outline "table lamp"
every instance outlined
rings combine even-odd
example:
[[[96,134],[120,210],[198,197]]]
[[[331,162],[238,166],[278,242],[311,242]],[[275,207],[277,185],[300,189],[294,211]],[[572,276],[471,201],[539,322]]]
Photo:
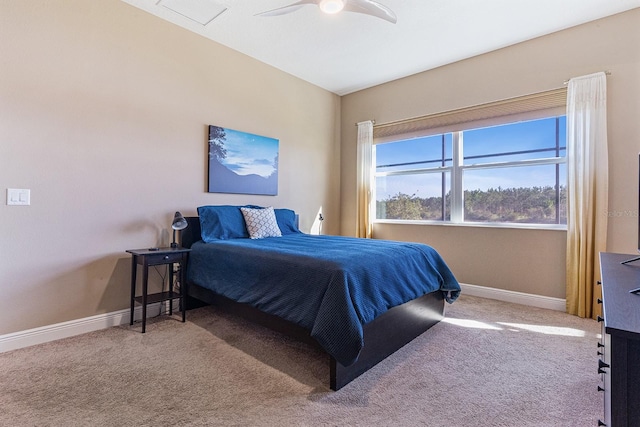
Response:
[[[186,220],[180,212],[175,212],[174,218],[172,223],[173,235],[173,240],[171,244],[171,248],[177,248],[178,246],[176,242],[176,230],[181,230],[185,229],[188,225],[187,221]]]

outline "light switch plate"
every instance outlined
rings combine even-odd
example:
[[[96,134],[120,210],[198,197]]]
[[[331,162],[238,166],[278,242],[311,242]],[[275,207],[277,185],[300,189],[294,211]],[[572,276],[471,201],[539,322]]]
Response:
[[[7,205],[30,205],[30,189],[15,189],[7,188]]]

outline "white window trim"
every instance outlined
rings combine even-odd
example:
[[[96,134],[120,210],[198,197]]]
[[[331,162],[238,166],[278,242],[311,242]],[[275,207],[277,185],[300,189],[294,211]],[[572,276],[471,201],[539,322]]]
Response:
[[[531,166],[556,165],[567,163],[567,156],[499,162],[483,163],[464,165],[463,146],[463,131],[450,132],[452,136],[452,166],[440,166],[397,171],[375,172],[375,145],[373,152],[372,170],[373,182],[378,177],[450,172],[451,178],[451,195],[450,220],[400,220],[378,219],[376,211],[377,201],[376,191],[377,187],[373,184],[373,190],[370,217],[373,223],[447,225],[481,227],[550,230],[567,230],[567,224],[554,224],[495,222],[473,222],[464,220],[464,204],[463,173],[467,170],[473,170],[507,168]]]

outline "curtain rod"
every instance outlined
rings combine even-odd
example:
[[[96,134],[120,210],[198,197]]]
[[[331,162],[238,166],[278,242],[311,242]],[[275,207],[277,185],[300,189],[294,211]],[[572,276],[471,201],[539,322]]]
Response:
[[[606,73],[604,74],[608,76],[612,74],[610,71],[607,70],[603,72]],[[568,79],[564,81],[563,84],[566,85],[568,84],[570,79]]]

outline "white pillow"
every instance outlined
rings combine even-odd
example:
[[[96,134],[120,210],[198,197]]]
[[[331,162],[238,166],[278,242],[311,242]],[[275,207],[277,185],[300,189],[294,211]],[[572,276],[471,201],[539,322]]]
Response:
[[[275,213],[273,207],[267,207],[262,209],[258,209],[241,207],[241,210],[244,217],[248,233],[251,239],[258,239],[268,237],[281,237],[282,235],[277,223]]]

